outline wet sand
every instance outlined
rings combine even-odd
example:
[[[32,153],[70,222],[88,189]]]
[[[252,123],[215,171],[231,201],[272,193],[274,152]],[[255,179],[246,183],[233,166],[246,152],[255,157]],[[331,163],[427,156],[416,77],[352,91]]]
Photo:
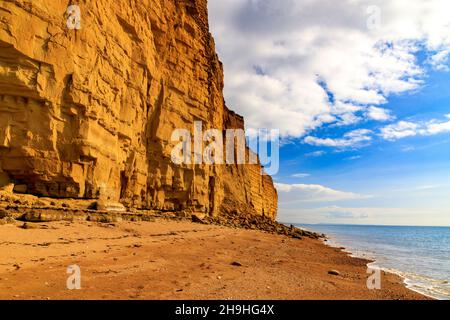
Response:
[[[306,238],[300,240],[262,232],[159,219],[154,222],[121,222],[110,224],[87,222],[58,222],[29,224],[30,229],[22,229],[23,222],[0,226],[0,299],[165,299],[287,299],[291,300],[308,299],[428,299],[407,289],[400,277],[382,272],[381,290],[367,290],[367,261],[350,257],[339,249],[328,247],[319,241]],[[79,265],[81,272],[81,290],[67,290],[68,265]],[[332,270],[338,271],[339,275],[328,274]]]

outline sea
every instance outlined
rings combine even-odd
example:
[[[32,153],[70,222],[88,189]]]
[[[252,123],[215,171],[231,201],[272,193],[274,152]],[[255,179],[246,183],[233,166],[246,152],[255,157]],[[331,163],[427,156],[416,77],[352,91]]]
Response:
[[[407,287],[424,295],[441,300],[450,300],[450,227],[422,227],[388,226],[330,225],[298,225],[298,227],[312,231],[326,234],[328,238],[327,244],[336,247],[342,247],[353,256],[364,258],[374,261],[371,265],[399,275],[403,278]]]

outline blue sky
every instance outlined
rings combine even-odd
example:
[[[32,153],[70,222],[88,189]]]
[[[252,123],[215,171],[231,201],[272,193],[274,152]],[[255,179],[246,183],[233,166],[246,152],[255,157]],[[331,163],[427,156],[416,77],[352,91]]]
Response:
[[[286,222],[403,225],[450,225],[450,65],[449,61],[450,43],[449,3],[445,1],[380,1],[276,0],[210,0],[210,23],[225,70],[225,97],[229,106],[245,116],[247,128],[275,128],[281,131],[283,143],[280,152],[280,171],[274,177],[279,193],[279,220]]]
[[[365,199],[355,199],[338,201],[306,203],[302,201],[293,205],[289,203],[280,203],[281,211],[286,208],[286,220],[314,223],[353,223],[443,225],[450,225],[450,133],[443,133],[438,135],[411,137],[395,141],[387,141],[380,137],[367,146],[356,148],[339,149],[311,146],[298,139],[282,147],[280,159],[280,173],[274,177],[276,182],[288,184],[313,184],[324,185],[336,190],[343,190],[369,196]],[[396,116],[400,119],[409,119],[426,121],[450,112],[450,75],[446,72],[431,72],[426,85],[418,92],[392,97],[385,107],[396,111]],[[347,128],[332,128],[319,128],[313,134],[340,137]],[[364,123],[363,127],[375,130],[381,125],[376,122]],[[364,212],[364,208],[380,208],[375,210],[371,221]],[[302,214],[300,208],[326,208],[319,213],[308,210]],[[416,210],[419,217],[408,213],[409,208]],[[383,214],[383,208],[389,208],[389,214]],[[393,208],[399,209],[395,213],[391,213]],[[352,128],[360,128],[360,123]],[[359,210],[350,210],[355,208],[363,208]]]

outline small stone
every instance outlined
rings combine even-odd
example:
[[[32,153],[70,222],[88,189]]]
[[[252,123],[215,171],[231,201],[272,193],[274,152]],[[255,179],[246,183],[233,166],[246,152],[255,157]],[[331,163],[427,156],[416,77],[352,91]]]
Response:
[[[329,276],[330,275],[339,276],[340,274],[340,272],[336,270],[332,270],[328,271]]]
[[[11,217],[6,217],[4,218],[0,218],[0,225],[14,224],[15,223],[15,219]]]
[[[192,218],[192,222],[197,223],[205,224],[205,223],[201,218],[196,215],[192,215],[191,220]]]
[[[126,212],[126,209],[124,205],[118,202],[108,201],[102,200],[98,200],[95,204],[95,209],[99,211],[118,212]]]
[[[21,227],[22,229],[26,229],[26,230],[30,229],[34,229],[38,228],[34,225],[32,225],[30,224],[25,222]]]
[[[236,261],[235,261],[231,263],[232,266],[241,267],[242,267],[242,264]]]
[[[27,185],[15,185],[13,189],[13,190],[14,193],[18,193],[23,194],[27,192]]]

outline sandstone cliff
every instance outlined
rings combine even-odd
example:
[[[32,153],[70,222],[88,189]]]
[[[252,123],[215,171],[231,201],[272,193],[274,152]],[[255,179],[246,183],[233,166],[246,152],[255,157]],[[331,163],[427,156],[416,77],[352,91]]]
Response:
[[[222,92],[224,83],[222,66],[216,54],[213,38],[209,32],[206,0],[82,0],[75,2],[59,0],[0,0],[0,188],[19,193],[58,198],[103,199],[124,204],[128,208],[148,209],[202,214],[214,216],[236,212],[276,218],[277,195],[270,177],[261,175],[261,165],[174,165],[170,156],[174,144],[170,141],[173,130],[179,128],[192,129],[193,121],[202,121],[205,128],[243,128],[243,119],[229,110],[225,105]],[[81,30],[69,30],[66,25],[66,9],[71,3],[81,7]]]

